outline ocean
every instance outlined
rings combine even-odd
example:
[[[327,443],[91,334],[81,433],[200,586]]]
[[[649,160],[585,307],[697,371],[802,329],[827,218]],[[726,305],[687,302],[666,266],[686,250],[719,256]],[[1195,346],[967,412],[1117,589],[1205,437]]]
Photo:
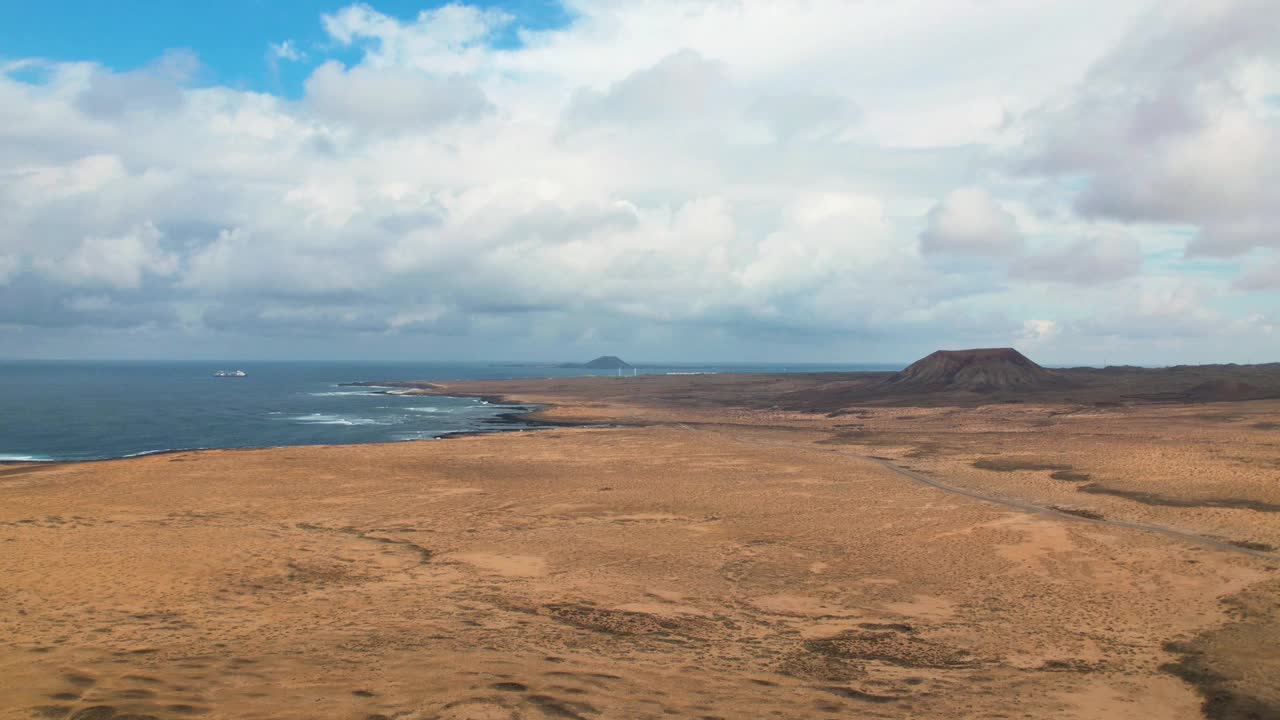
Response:
[[[411,363],[365,364],[310,362],[267,362],[243,363],[174,362],[0,361],[0,461],[61,461],[107,459],[175,450],[406,441],[435,438],[454,433],[513,430],[526,426],[501,420],[512,408],[469,398],[385,395],[374,388],[341,386],[346,382],[414,380],[437,381],[611,375],[616,372],[489,363]],[[886,365],[654,365],[638,367],[641,374],[680,372],[804,372],[896,369]],[[245,370],[244,378],[214,378],[215,370]]]

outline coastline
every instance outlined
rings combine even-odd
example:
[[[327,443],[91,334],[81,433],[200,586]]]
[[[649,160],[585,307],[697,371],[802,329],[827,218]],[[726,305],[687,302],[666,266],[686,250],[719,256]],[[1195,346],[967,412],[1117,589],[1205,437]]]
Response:
[[[480,425],[517,425],[521,427],[501,427],[451,431],[445,430],[434,436],[402,440],[370,440],[345,443],[302,443],[270,445],[228,446],[210,446],[149,450],[113,456],[86,458],[42,458],[16,459],[0,458],[0,471],[7,467],[35,465],[48,467],[63,464],[98,463],[152,456],[205,451],[247,451],[297,447],[322,447],[354,445],[377,445],[398,442],[412,442],[438,440],[456,437],[483,435],[556,427],[570,427],[581,426],[576,423],[538,418],[538,413],[543,409],[542,405],[527,403],[509,403],[494,398],[471,395],[457,395],[437,394],[436,396],[454,398],[480,398],[493,405],[513,407],[480,421]],[[362,383],[343,383],[340,385],[362,385]]]
[[[556,380],[456,383],[433,392],[521,406],[511,418],[537,423],[539,432],[486,432],[452,436],[449,443],[404,442],[173,452],[128,459],[0,468],[0,568],[18,594],[0,613],[14,640],[0,651],[0,719],[111,707],[116,714],[171,715],[173,705],[214,716],[451,717],[598,717],[880,714],[933,717],[1018,711],[1038,716],[1129,717],[1136,706],[1153,716],[1196,719],[1206,699],[1239,707],[1280,708],[1275,655],[1278,561],[1124,527],[1137,522],[1275,549],[1280,539],[1272,507],[1279,503],[1266,424],[1280,421],[1278,401],[1108,408],[1035,404],[944,407],[859,406],[840,414],[793,411],[772,400],[798,389],[772,378],[702,376],[637,382]],[[1068,514],[1067,518],[967,497],[902,476],[903,469],[965,491]],[[1081,522],[1082,511],[1107,521]]]

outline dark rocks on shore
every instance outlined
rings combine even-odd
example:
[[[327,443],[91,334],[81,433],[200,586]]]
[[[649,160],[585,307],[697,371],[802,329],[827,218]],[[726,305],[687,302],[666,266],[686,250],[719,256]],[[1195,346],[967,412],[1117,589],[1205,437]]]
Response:
[[[354,382],[337,383],[342,387],[362,387],[385,388],[410,389],[442,389],[443,386],[433,383],[422,381],[360,381]]]

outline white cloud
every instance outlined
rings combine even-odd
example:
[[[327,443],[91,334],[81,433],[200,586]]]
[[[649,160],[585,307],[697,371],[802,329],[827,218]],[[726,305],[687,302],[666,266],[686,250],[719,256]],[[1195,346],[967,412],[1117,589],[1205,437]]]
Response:
[[[514,19],[498,9],[482,9],[468,5],[451,3],[435,9],[421,11],[412,21],[403,22],[379,12],[367,4],[354,4],[322,17],[323,26],[333,40],[344,45],[362,44],[366,46],[366,62],[375,67],[406,67],[434,73],[459,73],[472,71],[488,57],[490,51],[482,42]]]
[[[980,188],[970,187],[953,190],[928,212],[926,229],[920,235],[921,249],[926,253],[945,253],[1000,256],[1015,253],[1021,248],[1023,241],[1014,216],[1003,208],[988,192]]]
[[[358,66],[347,70],[338,61],[328,61],[315,69],[305,82],[306,101],[319,117],[357,128],[400,131],[427,131],[444,123],[477,118],[489,112],[492,107],[480,89],[472,80],[459,76],[440,77],[410,69]]]
[[[1026,169],[1084,185],[1075,202],[1082,214],[1131,222],[1183,223],[1199,230],[1187,251],[1200,255],[1235,255],[1257,246],[1276,246],[1280,239],[1264,229],[1280,222],[1280,116],[1271,100],[1280,90],[1280,7],[1268,0],[1224,0],[1216,2],[1182,2],[1157,6],[1134,25],[1127,37],[1091,68],[1065,102],[1047,104],[1027,122]]]
[[[141,286],[144,276],[151,275],[163,277],[173,275],[177,270],[177,258],[160,248],[161,233],[151,223],[145,223],[122,235],[111,237],[86,236],[68,257],[58,260],[43,260],[40,265],[43,271],[76,287],[102,287],[118,289],[136,289]]]
[[[21,266],[20,258],[12,255],[0,255],[0,285],[6,284],[10,278],[17,274]]]
[[[1055,282],[1077,285],[1092,285],[1112,282],[1138,275],[1142,264],[1142,248],[1136,240],[1126,234],[1104,233],[1086,236],[1061,247],[1019,257],[1012,262],[1009,272],[1014,278]]]
[[[199,62],[193,53],[183,50],[170,50],[157,61],[142,69],[123,73],[117,73],[95,68],[90,72],[87,83],[77,98],[77,105],[84,113],[99,117],[135,112],[152,112],[173,110],[183,102],[182,84],[188,81],[199,69]]]
[[[748,116],[761,120],[779,143],[787,143],[793,140],[816,141],[841,138],[861,120],[862,110],[850,99],[838,96],[800,92],[786,92],[777,94],[766,94],[751,102],[747,109]]]
[[[1043,344],[1052,340],[1059,334],[1061,330],[1057,322],[1051,320],[1037,319],[1024,320],[1022,334],[1019,339],[1023,343],[1033,346]]]
[[[1253,291],[1266,290],[1280,290],[1280,257],[1263,264],[1255,265],[1242,274],[1234,283],[1237,288]]]
[[[570,130],[603,125],[614,125],[629,128],[645,124],[664,124],[671,131],[670,124],[686,125],[699,122],[709,115],[719,115],[729,102],[729,84],[723,68],[718,64],[689,49],[683,49],[662,59],[652,67],[629,74],[602,93],[586,88],[579,90],[568,104],[564,121]]]
[[[505,12],[453,3],[403,20],[358,3],[321,17],[329,43],[306,46],[313,63],[299,100],[212,84],[193,86],[194,58],[179,53],[136,71],[116,72],[91,62],[9,62],[0,80],[0,303],[25,306],[30,325],[180,325],[187,338],[201,332],[415,337],[436,334],[544,357],[576,342],[650,343],[650,356],[699,351],[869,353],[903,359],[894,343],[961,344],[1031,338],[1057,353],[1073,338],[1150,337],[1167,320],[1186,338],[1213,336],[1250,314],[1229,302],[1230,278],[1209,278],[1190,306],[1156,280],[1142,248],[1221,255],[1274,246],[1278,67],[1267,29],[1278,12],[1267,2],[1193,4],[1131,24],[1140,3],[1093,0],[892,3],[621,0],[573,4],[568,26],[530,32]],[[296,43],[269,45],[267,63],[303,59]],[[1239,279],[1240,290],[1271,291],[1265,270]],[[1161,303],[1182,308],[1195,322],[1164,319]]]
[[[270,54],[273,58],[295,62],[301,61],[307,58],[306,53],[299,49],[293,41],[287,39],[278,43],[269,43],[269,50]]]

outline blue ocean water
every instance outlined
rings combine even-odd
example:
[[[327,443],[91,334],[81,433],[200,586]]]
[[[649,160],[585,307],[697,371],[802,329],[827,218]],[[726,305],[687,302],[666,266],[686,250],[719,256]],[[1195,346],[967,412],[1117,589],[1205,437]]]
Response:
[[[523,426],[501,422],[499,416],[513,409],[468,398],[387,395],[374,388],[340,386],[345,382],[412,380],[437,381],[616,374],[608,371],[479,363],[459,364],[410,363],[366,364],[303,362],[260,363],[8,361],[0,363],[0,461],[102,459],[181,449],[266,447],[289,445],[346,444],[427,439],[458,432],[507,430]],[[640,367],[639,373],[696,372],[801,372],[883,369],[887,366],[853,365],[669,365]],[[244,378],[214,378],[214,370],[244,369]]]

